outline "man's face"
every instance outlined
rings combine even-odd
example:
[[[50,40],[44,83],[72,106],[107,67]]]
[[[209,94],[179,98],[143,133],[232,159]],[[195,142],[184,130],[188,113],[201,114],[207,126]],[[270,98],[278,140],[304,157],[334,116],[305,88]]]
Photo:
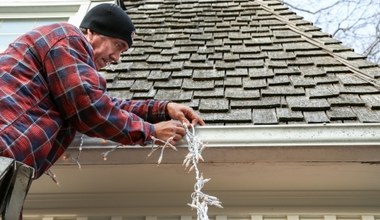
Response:
[[[101,68],[106,66],[109,63],[114,62],[118,62],[120,58],[120,54],[125,51],[128,50],[129,47],[126,41],[119,39],[106,36],[94,32],[88,31],[90,32],[86,35],[91,44],[93,48],[94,52],[94,59],[96,67],[97,70],[102,69]]]

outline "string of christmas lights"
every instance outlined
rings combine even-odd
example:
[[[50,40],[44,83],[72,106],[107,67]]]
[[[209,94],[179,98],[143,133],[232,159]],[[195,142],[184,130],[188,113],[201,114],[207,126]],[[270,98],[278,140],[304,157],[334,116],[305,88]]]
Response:
[[[194,169],[195,173],[196,182],[194,186],[194,192],[191,194],[192,202],[187,205],[197,210],[197,220],[208,220],[208,205],[217,206],[215,207],[223,208],[220,201],[217,197],[206,194],[202,192],[202,189],[206,183],[210,181],[210,179],[205,179],[199,169],[198,166],[200,160],[203,161],[202,153],[205,148],[204,144],[195,134],[194,126],[190,125],[191,130],[185,126],[186,134],[186,140],[188,144],[188,148],[189,152],[185,157],[183,164],[187,170],[188,167],[190,173]]]
[[[187,204],[191,207],[197,210],[197,220],[209,220],[208,215],[208,205],[217,206],[215,207],[223,208],[218,198],[204,193],[202,190],[205,184],[211,180],[209,178],[205,179],[202,174],[198,167],[199,161],[204,161],[202,153],[206,146],[195,134],[195,130],[193,125],[190,125],[190,129],[184,125],[186,133],[185,137],[187,142],[188,149],[188,153],[185,157],[183,164],[189,173],[194,170],[195,174],[196,182],[194,186],[194,192],[191,194],[192,202]],[[162,162],[164,150],[169,147],[177,151],[175,147],[169,143],[173,137],[165,141],[152,137],[154,141],[153,140],[152,150],[148,156],[151,156],[157,149],[161,148],[161,152],[158,161],[158,165]],[[162,145],[155,145],[158,141]]]
[[[208,178],[204,178],[203,175],[198,167],[199,161],[204,161],[202,153],[206,146],[199,138],[195,133],[195,130],[193,124],[188,127],[184,125],[186,133],[185,138],[187,142],[188,152],[183,162],[183,166],[187,169],[189,173],[194,170],[195,174],[196,183],[194,185],[194,191],[191,195],[192,202],[187,204],[192,208],[197,209],[197,220],[209,220],[208,214],[208,205],[217,206],[215,207],[223,208],[218,198],[204,193],[202,190],[205,184],[211,180]],[[175,137],[174,136],[165,141],[152,137],[152,149],[148,156],[149,158],[156,150],[161,149],[159,158],[157,162],[158,166],[162,162],[164,155],[164,151],[166,148],[170,148],[176,151],[178,149],[169,142]],[[81,170],[81,165],[79,161],[81,153],[83,149],[84,135],[82,135],[78,153],[76,157],[70,157],[78,166]],[[109,154],[124,145],[117,145],[109,150],[102,153],[103,159],[107,160]],[[49,169],[46,174],[51,177],[54,182],[59,185],[56,175]]]

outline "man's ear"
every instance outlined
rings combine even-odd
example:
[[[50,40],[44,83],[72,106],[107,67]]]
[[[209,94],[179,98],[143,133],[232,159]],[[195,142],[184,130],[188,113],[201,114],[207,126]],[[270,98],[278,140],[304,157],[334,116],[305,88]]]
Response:
[[[91,31],[93,30],[87,29],[87,33],[86,33],[88,40],[92,40],[94,36],[95,32]]]

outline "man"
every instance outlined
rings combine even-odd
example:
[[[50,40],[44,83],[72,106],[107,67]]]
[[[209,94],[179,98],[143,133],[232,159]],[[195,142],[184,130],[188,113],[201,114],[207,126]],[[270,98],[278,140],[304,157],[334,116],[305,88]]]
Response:
[[[136,144],[145,145],[151,143],[153,136],[164,141],[174,137],[170,144],[175,144],[186,134],[182,124],[194,124],[204,125],[204,121],[189,107],[167,101],[149,100],[144,101],[122,100],[110,97],[106,91],[106,81],[97,71],[111,62],[119,61],[121,53],[127,50],[132,46],[135,29],[130,17],[119,7],[113,4],[100,4],[89,11],[84,18],[80,26],[81,30],[67,23],[60,23],[39,27],[23,35],[10,45],[0,57],[0,156],[9,157],[35,168],[35,178],[41,176],[64,152],[72,141],[77,131],[90,136],[103,138],[124,144]]]
[[[167,101],[149,100],[141,101],[125,100],[109,97],[106,91],[106,81],[97,71],[111,62],[118,62],[121,54],[132,46],[135,29],[130,17],[119,7],[113,4],[100,4],[89,11],[84,18],[79,29],[67,23],[60,23],[39,27],[19,37],[0,55],[0,190],[1,188],[0,209],[3,219],[16,219],[21,211],[24,197],[19,194],[13,196],[13,191],[25,186],[23,193],[29,189],[28,179],[33,175],[26,175],[28,170],[23,164],[34,168],[34,178],[40,177],[65,151],[72,141],[77,131],[90,136],[103,138],[124,144],[136,144],[145,145],[152,142],[152,136],[165,141],[172,137],[171,144],[176,144],[185,134],[184,124],[204,125],[204,121],[189,107]],[[26,177],[24,185],[14,179]],[[14,165],[4,156],[18,160]],[[24,172],[17,172],[23,168]]]

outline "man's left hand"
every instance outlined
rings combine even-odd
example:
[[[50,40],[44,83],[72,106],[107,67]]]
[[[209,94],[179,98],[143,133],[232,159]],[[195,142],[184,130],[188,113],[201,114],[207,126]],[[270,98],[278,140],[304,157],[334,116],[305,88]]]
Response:
[[[201,117],[191,108],[187,106],[181,104],[170,102],[167,105],[167,111],[170,117],[173,119],[181,121],[183,124],[187,125],[191,124],[195,125],[199,124],[200,125],[205,125],[205,123]]]

